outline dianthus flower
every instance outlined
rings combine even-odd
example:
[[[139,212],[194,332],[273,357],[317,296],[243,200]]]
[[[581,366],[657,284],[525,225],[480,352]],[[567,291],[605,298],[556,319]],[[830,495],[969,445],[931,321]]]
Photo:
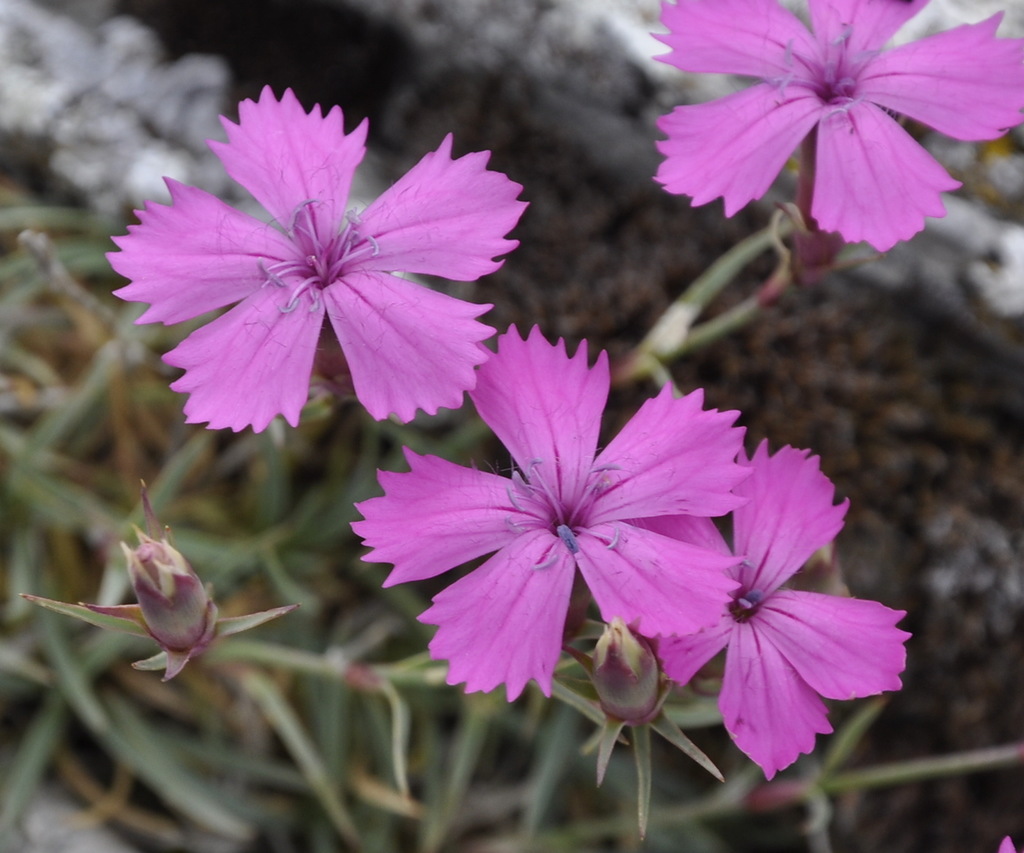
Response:
[[[887,50],[882,47],[905,22],[919,12],[929,0],[808,0],[811,30],[775,0],[681,0],[663,5],[662,21],[670,33],[658,36],[672,51],[658,59],[689,72],[721,72],[756,78],[754,86],[709,103],[678,107],[658,122],[667,137],[658,148],[667,157],[656,176],[669,192],[690,195],[697,206],[722,196],[727,217],[766,192],[792,153],[806,136],[811,162],[801,164],[815,177],[810,212],[822,230],[837,232],[848,242],[866,241],[882,252],[922,229],[925,217],[945,214],[940,193],[960,186],[900,125],[893,114],[903,114],[958,140],[991,140],[1020,122],[1024,98],[1023,40],[995,38],[1001,15]]]
[[[501,266],[493,258],[517,246],[505,238],[527,205],[517,200],[521,187],[500,173],[486,170],[487,152],[451,159],[451,135],[361,213],[346,209],[354,173],[365,153],[366,121],[346,136],[338,106],[323,116],[318,105],[308,115],[289,89],[278,102],[268,86],[257,100],[240,103],[238,124],[222,119],[229,141],[209,143],[231,177],[253,195],[273,220],[269,224],[233,208],[208,193],[167,179],[172,205],[147,205],[109,259],[115,270],[132,281],[115,293],[125,300],[151,303],[138,322],[177,323],[237,302],[235,307],[190,335],[163,359],[186,373],[170,387],[191,394],[184,408],[188,421],[221,428],[262,430],[279,413],[294,427],[308,395],[309,380],[325,315],[329,318],[347,362],[356,396],[375,419],[393,414],[408,422],[419,407],[432,414],[441,406],[458,407],[487,353],[479,344],[494,332],[475,319],[492,306],[467,303],[393,275],[397,271],[471,281]]]
[[[514,328],[499,338],[498,352],[480,368],[477,386],[469,393],[481,417],[508,448],[518,470],[505,477],[406,451],[411,472],[379,474],[385,494],[357,505],[365,519],[352,525],[372,550],[364,560],[394,564],[384,586],[432,577],[489,553],[492,557],[434,597],[420,621],[440,626],[430,646],[432,657],[449,661],[449,683],[466,682],[467,689],[488,691],[504,682],[511,701],[531,678],[549,695],[577,570],[581,573],[605,621],[618,617],[650,635],[693,631],[715,622],[735,583],[722,572],[735,558],[636,527],[629,519],[668,514],[722,515],[741,503],[731,489],[750,472],[735,462],[744,430],[732,426],[737,413],[702,409],[703,395],[698,390],[676,400],[668,389],[646,402],[603,451],[597,452],[600,421],[609,390],[609,368],[605,352],[589,368],[584,344],[569,358],[563,341],[552,346],[536,327],[525,341]]]
[[[739,584],[715,625],[691,636],[661,638],[658,648],[667,676],[684,684],[717,653],[726,647],[725,669],[719,703],[726,728],[738,746],[770,777],[813,749],[816,733],[832,732],[821,697],[848,699],[900,688],[908,634],[894,627],[905,614],[876,602],[781,588],[817,549],[829,543],[840,530],[848,503],[833,505],[834,488],[820,470],[817,459],[788,446],[770,457],[766,443],[760,445],[751,461],[752,475],[735,489],[750,501],[733,512],[733,550],[729,548],[711,520],[698,518],[662,518],[645,522],[654,530],[743,558],[728,572]]]

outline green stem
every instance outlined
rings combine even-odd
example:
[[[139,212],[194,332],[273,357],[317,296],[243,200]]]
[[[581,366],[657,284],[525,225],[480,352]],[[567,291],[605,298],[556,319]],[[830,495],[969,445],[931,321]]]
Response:
[[[742,240],[722,255],[677,298],[674,304],[686,304],[703,309],[741,272],[744,267],[768,249],[773,247],[781,237],[787,236],[793,225],[787,220],[783,220],[779,223],[775,222]]]
[[[676,352],[672,354],[672,359],[697,350],[745,326],[757,317],[762,312],[762,305],[758,296],[752,296],[705,322],[693,327]]]
[[[353,662],[341,657],[308,652],[277,644],[254,640],[229,639],[218,642],[203,657],[209,663],[244,662],[279,668],[327,679],[351,683],[349,676]],[[432,663],[425,653],[395,664],[377,665],[357,664],[360,671],[370,674],[370,678],[358,677],[358,683],[367,685],[374,675],[382,682],[395,686],[441,686],[445,684],[446,666]]]
[[[872,767],[847,771],[820,781],[818,785],[820,789],[829,794],[906,784],[921,781],[1018,766],[1024,764],[1024,743],[1016,743],[945,755],[884,764]]]
[[[681,294],[666,310],[643,340],[616,370],[614,380],[617,384],[664,374],[664,363],[698,347],[690,341],[696,331],[692,326],[713,299],[752,261],[769,248],[778,247],[780,240],[789,234],[794,225],[787,219],[774,218],[770,225],[739,242],[720,257]],[[713,339],[706,332],[702,341],[706,343]],[[746,317],[745,323],[754,317],[757,312]]]

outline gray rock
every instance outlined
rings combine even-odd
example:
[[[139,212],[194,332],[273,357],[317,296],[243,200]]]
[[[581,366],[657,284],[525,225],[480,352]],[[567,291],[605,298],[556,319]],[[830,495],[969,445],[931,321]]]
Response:
[[[118,214],[146,199],[166,198],[161,178],[165,175],[216,190],[227,182],[203,143],[206,138],[221,133],[216,117],[225,107],[229,74],[225,61],[213,56],[187,56],[172,63],[161,60],[161,49],[153,33],[132,18],[116,17],[90,27],[25,0],[0,0],[0,134],[8,169],[28,175],[48,174],[54,188],[103,213]]]

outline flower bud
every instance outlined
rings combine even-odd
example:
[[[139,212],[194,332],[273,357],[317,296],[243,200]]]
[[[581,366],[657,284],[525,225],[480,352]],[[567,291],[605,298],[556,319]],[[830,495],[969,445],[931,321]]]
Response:
[[[608,715],[632,725],[640,725],[653,719],[659,712],[663,696],[661,668],[650,642],[634,631],[621,618],[615,617],[606,628],[596,645],[592,677],[602,708]]]
[[[140,543],[134,550],[122,542],[122,547],[128,560],[128,569],[132,585],[148,631],[155,640],[168,652],[185,652],[189,658],[204,649],[214,636],[217,610],[206,589],[185,558],[163,538],[156,540],[138,531]]]

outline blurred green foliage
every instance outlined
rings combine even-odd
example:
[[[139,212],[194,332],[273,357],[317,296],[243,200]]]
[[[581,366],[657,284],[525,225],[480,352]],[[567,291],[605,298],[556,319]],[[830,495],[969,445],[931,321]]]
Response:
[[[81,210],[41,205],[8,186],[0,199],[0,789],[0,849],[17,849],[19,822],[46,780],[54,780],[77,796],[86,818],[111,821],[144,850],[204,850],[204,839],[230,839],[237,850],[562,850],[621,849],[720,851],[731,848],[693,819],[707,812],[736,813],[736,796],[681,805],[715,784],[664,745],[655,745],[654,805],[647,842],[637,841],[634,772],[627,752],[614,755],[602,789],[594,785],[594,758],[580,753],[594,726],[571,708],[533,693],[511,706],[501,693],[471,696],[444,684],[445,669],[424,654],[432,630],[415,620],[439,585],[379,586],[387,567],[363,563],[349,524],[356,516],[353,503],[377,492],[376,469],[402,469],[401,445],[480,466],[496,462],[481,423],[466,409],[408,425],[373,422],[356,403],[315,395],[296,430],[275,421],[263,434],[215,432],[184,424],[182,398],[167,388],[175,373],[159,360],[189,329],[133,325],[141,309],[110,295],[119,284],[104,256],[126,223],[105,222]],[[301,609],[242,638],[221,641],[167,684],[127,663],[154,650],[144,639],[106,633],[30,606],[20,592],[72,602],[122,603],[129,587],[119,543],[140,523],[139,481],[145,481],[159,520],[173,529],[175,544],[212,588],[223,616],[297,603]],[[704,724],[716,722],[712,699],[696,706]],[[733,784],[748,789],[754,777],[741,773]]]

